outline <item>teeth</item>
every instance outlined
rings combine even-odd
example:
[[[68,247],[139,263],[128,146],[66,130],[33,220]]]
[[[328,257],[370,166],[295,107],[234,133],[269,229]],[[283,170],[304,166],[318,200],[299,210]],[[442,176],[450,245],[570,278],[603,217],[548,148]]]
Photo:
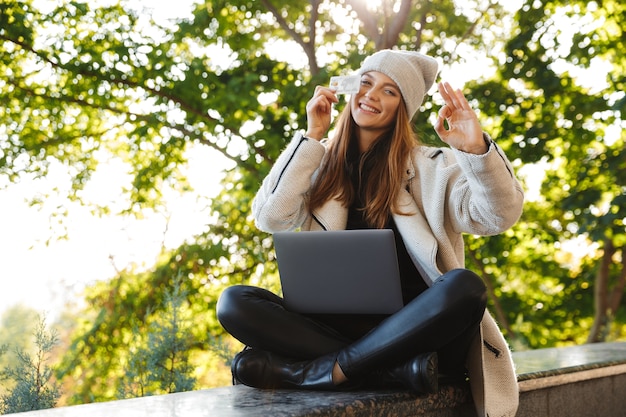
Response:
[[[366,111],[370,112],[381,113],[378,110],[372,107],[365,104],[361,104],[361,108]]]

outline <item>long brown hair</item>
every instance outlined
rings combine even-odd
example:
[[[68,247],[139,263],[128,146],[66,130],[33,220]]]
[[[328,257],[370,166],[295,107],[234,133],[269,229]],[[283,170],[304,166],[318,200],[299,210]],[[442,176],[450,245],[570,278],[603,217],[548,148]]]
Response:
[[[418,138],[413,130],[403,100],[396,113],[396,119],[387,132],[380,136],[370,149],[376,148],[380,141],[389,141],[384,147],[388,153],[375,155],[369,176],[372,180],[368,181],[362,193],[364,201],[364,218],[368,224],[375,228],[384,228],[387,223],[390,213],[407,214],[400,211],[397,202],[397,197],[400,192],[407,160],[412,149],[419,144]],[[348,166],[348,156],[351,142],[356,140],[356,131],[357,127],[351,113],[350,105],[348,103],[339,117],[336,127],[336,132],[329,145],[327,153],[309,195],[309,208],[311,212],[332,198],[341,201],[345,207],[349,207],[357,196],[351,181]]]

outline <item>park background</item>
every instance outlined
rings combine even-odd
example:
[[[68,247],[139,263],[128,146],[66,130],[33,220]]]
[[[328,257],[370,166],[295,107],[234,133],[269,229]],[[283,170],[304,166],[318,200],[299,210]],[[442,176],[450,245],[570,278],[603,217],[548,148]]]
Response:
[[[45,358],[51,370],[49,382],[60,386],[58,406],[230,384],[228,361],[240,346],[222,332],[213,312],[218,294],[227,284],[250,283],[279,291],[271,237],[255,229],[248,209],[257,187],[295,131],[305,126],[304,106],[317,84],[327,84],[330,75],[349,74],[371,52],[388,47],[418,50],[439,59],[442,77],[465,91],[485,128],[508,154],[528,193],[524,213],[517,225],[502,235],[490,237],[466,236],[467,267],[482,275],[489,289],[489,307],[514,350],[625,339],[623,297],[626,280],[626,161],[622,114],[626,105],[624,35],[626,7],[619,1],[441,1],[401,0],[285,1],[280,0],[200,2],[9,0],[0,3],[0,275],[0,343],[12,347],[0,357],[0,368],[12,367],[18,352],[38,351],[32,337],[42,317],[58,341]],[[414,124],[423,142],[441,147],[431,125],[443,101],[434,88]],[[17,383],[9,378],[0,381],[0,396],[11,392]]]

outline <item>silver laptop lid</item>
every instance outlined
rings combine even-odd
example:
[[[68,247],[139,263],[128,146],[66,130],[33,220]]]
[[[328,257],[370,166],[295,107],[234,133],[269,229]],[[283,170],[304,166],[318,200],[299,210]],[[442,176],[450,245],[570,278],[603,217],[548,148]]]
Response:
[[[391,314],[403,307],[401,286],[393,231],[388,229],[365,229],[361,230],[290,232],[279,232],[274,234],[274,243],[286,308],[295,312],[313,314]]]

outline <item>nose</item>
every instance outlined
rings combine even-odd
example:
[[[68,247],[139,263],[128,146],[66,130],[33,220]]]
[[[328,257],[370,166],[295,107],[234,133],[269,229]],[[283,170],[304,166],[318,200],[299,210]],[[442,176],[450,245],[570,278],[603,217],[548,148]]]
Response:
[[[372,100],[377,100],[377,95],[374,88],[368,88],[368,89],[365,94],[365,97]]]

